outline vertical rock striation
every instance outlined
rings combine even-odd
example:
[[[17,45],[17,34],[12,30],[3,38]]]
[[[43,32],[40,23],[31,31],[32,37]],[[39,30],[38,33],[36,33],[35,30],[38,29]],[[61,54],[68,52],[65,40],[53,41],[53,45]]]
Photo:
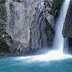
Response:
[[[68,12],[64,26],[63,31],[63,36],[66,38],[68,38],[68,52],[72,54],[72,2],[71,0]]]
[[[6,22],[5,21],[6,28],[5,26],[6,32],[8,37],[6,38],[7,44],[8,44],[10,48],[9,49],[12,53],[19,54],[23,54],[28,51],[39,48],[48,47],[46,46],[52,45],[53,40],[54,36],[54,17],[56,13],[57,6],[59,5],[60,0],[56,1],[57,0],[6,0],[6,1],[4,0],[5,5],[4,3],[5,8],[4,8],[6,11],[5,10],[6,14],[5,12]],[[0,0],[1,3],[3,3],[3,0]],[[54,5],[55,3],[55,7]]]

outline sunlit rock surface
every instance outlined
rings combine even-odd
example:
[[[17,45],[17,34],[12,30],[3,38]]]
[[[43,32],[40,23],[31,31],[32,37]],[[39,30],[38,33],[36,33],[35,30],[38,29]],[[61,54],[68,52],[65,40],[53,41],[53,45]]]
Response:
[[[45,31],[46,26],[45,19],[45,13],[47,13],[49,22],[50,25],[50,22],[53,28],[52,22],[54,21],[54,17],[47,12],[51,10],[50,5],[52,8],[52,2],[54,1],[50,0],[46,2],[50,3],[46,6],[45,2],[43,1],[45,0],[29,0],[31,1],[23,0],[19,1],[21,2],[16,1],[8,0],[5,5],[6,5],[7,17],[7,25],[6,29],[7,33],[11,36],[12,40],[12,42],[8,41],[7,41],[9,45],[11,48],[10,50],[13,52],[18,52],[16,53],[20,52],[23,53],[32,49],[35,49],[45,47],[47,46],[47,37]]]

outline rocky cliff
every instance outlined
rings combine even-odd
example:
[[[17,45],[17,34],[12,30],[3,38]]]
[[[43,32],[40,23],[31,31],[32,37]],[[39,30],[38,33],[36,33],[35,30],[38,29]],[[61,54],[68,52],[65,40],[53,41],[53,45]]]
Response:
[[[54,18],[57,11],[57,8],[61,1],[62,0],[5,0],[7,1],[3,0],[0,0],[0,6],[2,5],[6,8],[3,8],[3,10],[5,9],[4,14],[6,21],[5,19],[4,25],[5,27],[3,28],[5,33],[4,34],[3,38],[5,39],[9,47],[9,49],[8,50],[13,53],[18,54],[24,54],[24,53],[34,49],[46,47],[51,46],[53,41],[54,35],[54,20],[55,20]],[[2,15],[0,18],[3,17]],[[4,19],[5,18],[1,19],[4,20]],[[2,33],[1,35],[3,35]]]
[[[6,34],[5,28],[6,24],[5,26],[6,18],[6,12],[4,3],[6,3],[2,0],[3,1],[0,0],[0,52],[6,52],[7,51],[8,53],[8,48],[9,48],[7,44],[6,43],[5,37],[7,36],[5,36]]]

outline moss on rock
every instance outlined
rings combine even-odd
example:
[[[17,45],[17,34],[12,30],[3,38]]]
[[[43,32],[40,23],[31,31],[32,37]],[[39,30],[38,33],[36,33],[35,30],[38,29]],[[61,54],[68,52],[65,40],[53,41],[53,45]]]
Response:
[[[5,0],[0,0],[0,3],[5,3],[7,1]]]
[[[20,2],[20,0],[17,0],[17,2]]]
[[[52,13],[51,11],[52,15],[55,15],[55,12],[56,10],[59,6],[60,3],[61,5],[62,1],[63,0],[53,0],[52,9]]]
[[[45,17],[46,29],[45,27],[45,32],[47,37],[48,45],[50,45],[51,46],[53,41],[54,31],[50,25],[47,19]]]
[[[2,37],[0,37],[0,52],[8,52],[9,50],[8,51],[9,48],[5,41],[6,40]]]
[[[18,2],[20,2],[20,0],[16,0]],[[14,1],[16,1],[14,0],[12,0]]]
[[[5,25],[6,19],[6,12],[4,4],[1,4],[0,5],[0,52],[8,52],[8,48],[9,48],[7,44],[6,43],[6,39],[5,41],[6,37],[6,29],[5,31],[6,23]],[[4,3],[3,1],[6,1],[4,0],[0,0],[0,3],[2,1]]]

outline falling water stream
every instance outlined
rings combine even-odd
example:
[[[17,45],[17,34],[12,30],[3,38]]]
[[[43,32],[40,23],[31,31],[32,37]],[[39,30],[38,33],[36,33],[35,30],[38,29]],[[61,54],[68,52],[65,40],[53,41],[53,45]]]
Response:
[[[69,6],[70,0],[65,0],[62,6],[60,13],[60,15],[57,21],[56,22],[56,29],[55,27],[56,32],[55,36],[54,43],[53,47],[57,49],[62,53],[63,53],[64,45],[64,39],[62,33],[63,27],[67,13]]]
[[[29,60],[33,61],[37,61],[35,60],[40,61],[45,61],[58,60],[66,59],[70,57],[72,57],[72,56],[68,55],[63,53],[64,45],[64,39],[62,33],[63,27],[67,13],[69,7],[70,1],[71,0],[64,0],[63,4],[61,8],[60,14],[58,20],[56,22],[56,26],[55,30],[56,32],[54,41],[54,45],[53,46],[54,50],[47,52],[49,53],[39,55],[31,56],[23,57],[19,57],[15,59],[21,59],[19,60],[26,59],[29,61]]]

